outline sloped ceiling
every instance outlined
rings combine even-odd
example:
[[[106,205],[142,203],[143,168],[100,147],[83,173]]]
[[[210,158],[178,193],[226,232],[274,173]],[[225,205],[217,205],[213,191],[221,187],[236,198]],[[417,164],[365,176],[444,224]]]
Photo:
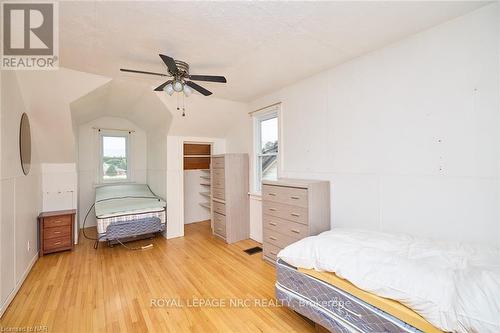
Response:
[[[226,100],[213,97],[209,98],[193,94],[189,98],[185,99],[185,116],[182,116],[182,111],[177,109],[177,102],[175,98],[170,97],[163,93],[157,93],[159,98],[172,113],[172,119],[168,134],[175,136],[189,136],[206,137],[225,138],[231,128],[237,124],[243,119],[249,117],[247,104],[243,103]]]
[[[146,84],[132,80],[115,79],[71,103],[71,111],[74,124],[82,124],[103,116],[119,117],[128,119],[140,127],[147,131],[151,131],[162,132],[166,134],[171,122],[171,116],[170,112],[162,101],[157,97],[156,93],[152,91],[152,87]]]
[[[31,111],[31,120],[39,130],[33,132],[33,138],[38,144],[41,162],[56,163],[74,162],[76,156],[75,152],[74,137],[71,124],[71,115],[69,106],[71,102],[81,96],[86,94],[109,81],[106,77],[61,68],[56,71],[20,71],[16,72],[26,107]]]
[[[205,83],[206,87],[214,91],[216,97],[239,101],[250,101],[257,97],[375,49],[464,14],[486,4],[480,1],[395,1],[273,2],[269,1],[233,2],[195,2],[139,1],[134,2],[92,1],[60,1],[60,57],[62,66],[114,78],[125,77],[118,71],[121,67],[161,72],[166,71],[158,56],[160,52],[191,63],[191,74],[211,74],[226,75],[229,84],[223,85]],[[137,80],[147,80],[151,86],[161,84],[161,78],[126,74]]]

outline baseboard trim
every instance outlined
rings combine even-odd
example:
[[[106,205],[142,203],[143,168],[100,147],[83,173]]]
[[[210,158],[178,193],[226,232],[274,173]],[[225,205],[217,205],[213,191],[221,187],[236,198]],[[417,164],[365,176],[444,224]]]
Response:
[[[1,305],[0,310],[0,318],[1,318],[16,295],[27,277],[32,268],[38,259],[39,253],[38,255],[38,251],[33,258],[31,260],[28,266],[21,277],[20,281],[18,282],[13,290],[9,295],[4,303],[4,304]]]

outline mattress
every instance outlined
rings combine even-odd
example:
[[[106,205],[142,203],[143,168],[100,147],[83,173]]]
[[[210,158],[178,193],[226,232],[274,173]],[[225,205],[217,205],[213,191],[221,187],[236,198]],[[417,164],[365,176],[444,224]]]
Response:
[[[96,188],[95,212],[96,216],[98,233],[101,237],[105,233],[108,226],[114,222],[120,222],[136,220],[148,218],[158,217],[163,225],[166,223],[166,202],[162,199],[154,194],[146,184],[128,184],[126,185],[113,185],[103,186]]]
[[[360,289],[378,296],[396,301],[406,306],[420,315],[434,326],[442,331],[465,332],[500,332],[500,323],[498,315],[500,311],[500,251],[496,248],[453,242],[439,242],[412,236],[342,228],[336,228],[316,236],[305,238],[287,247],[278,253],[277,257],[295,267],[323,272],[331,272]]]
[[[289,307],[331,331],[338,332],[408,332],[412,333],[423,332],[391,315],[336,287],[299,271],[294,267],[281,260],[277,260],[277,269],[276,295],[282,304]]]

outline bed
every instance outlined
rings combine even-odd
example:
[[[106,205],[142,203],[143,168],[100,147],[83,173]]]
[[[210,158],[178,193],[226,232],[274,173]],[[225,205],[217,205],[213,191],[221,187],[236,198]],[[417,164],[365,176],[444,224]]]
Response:
[[[98,239],[101,241],[111,241],[117,239],[122,239],[164,231],[166,227],[166,202],[152,192],[148,185],[142,184],[127,184],[125,185],[107,185],[96,188],[95,205],[95,210],[97,225]]]
[[[278,254],[276,292],[277,298],[287,306],[333,332],[500,332],[500,251],[496,248],[458,243],[436,242],[421,238],[362,230],[336,228],[316,236],[306,238],[288,246]]]

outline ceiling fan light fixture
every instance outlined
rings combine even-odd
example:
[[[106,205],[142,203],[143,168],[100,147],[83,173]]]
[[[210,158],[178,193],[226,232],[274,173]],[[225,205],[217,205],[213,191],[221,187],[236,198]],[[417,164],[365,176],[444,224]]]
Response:
[[[193,91],[189,86],[185,84],[183,88],[183,91],[186,97],[189,97],[192,93]]]
[[[179,92],[183,91],[183,83],[179,81],[175,80],[177,81],[174,81],[173,86],[174,91]]]
[[[171,96],[174,92],[174,89],[172,84],[170,83],[165,86],[164,90],[167,94]]]

